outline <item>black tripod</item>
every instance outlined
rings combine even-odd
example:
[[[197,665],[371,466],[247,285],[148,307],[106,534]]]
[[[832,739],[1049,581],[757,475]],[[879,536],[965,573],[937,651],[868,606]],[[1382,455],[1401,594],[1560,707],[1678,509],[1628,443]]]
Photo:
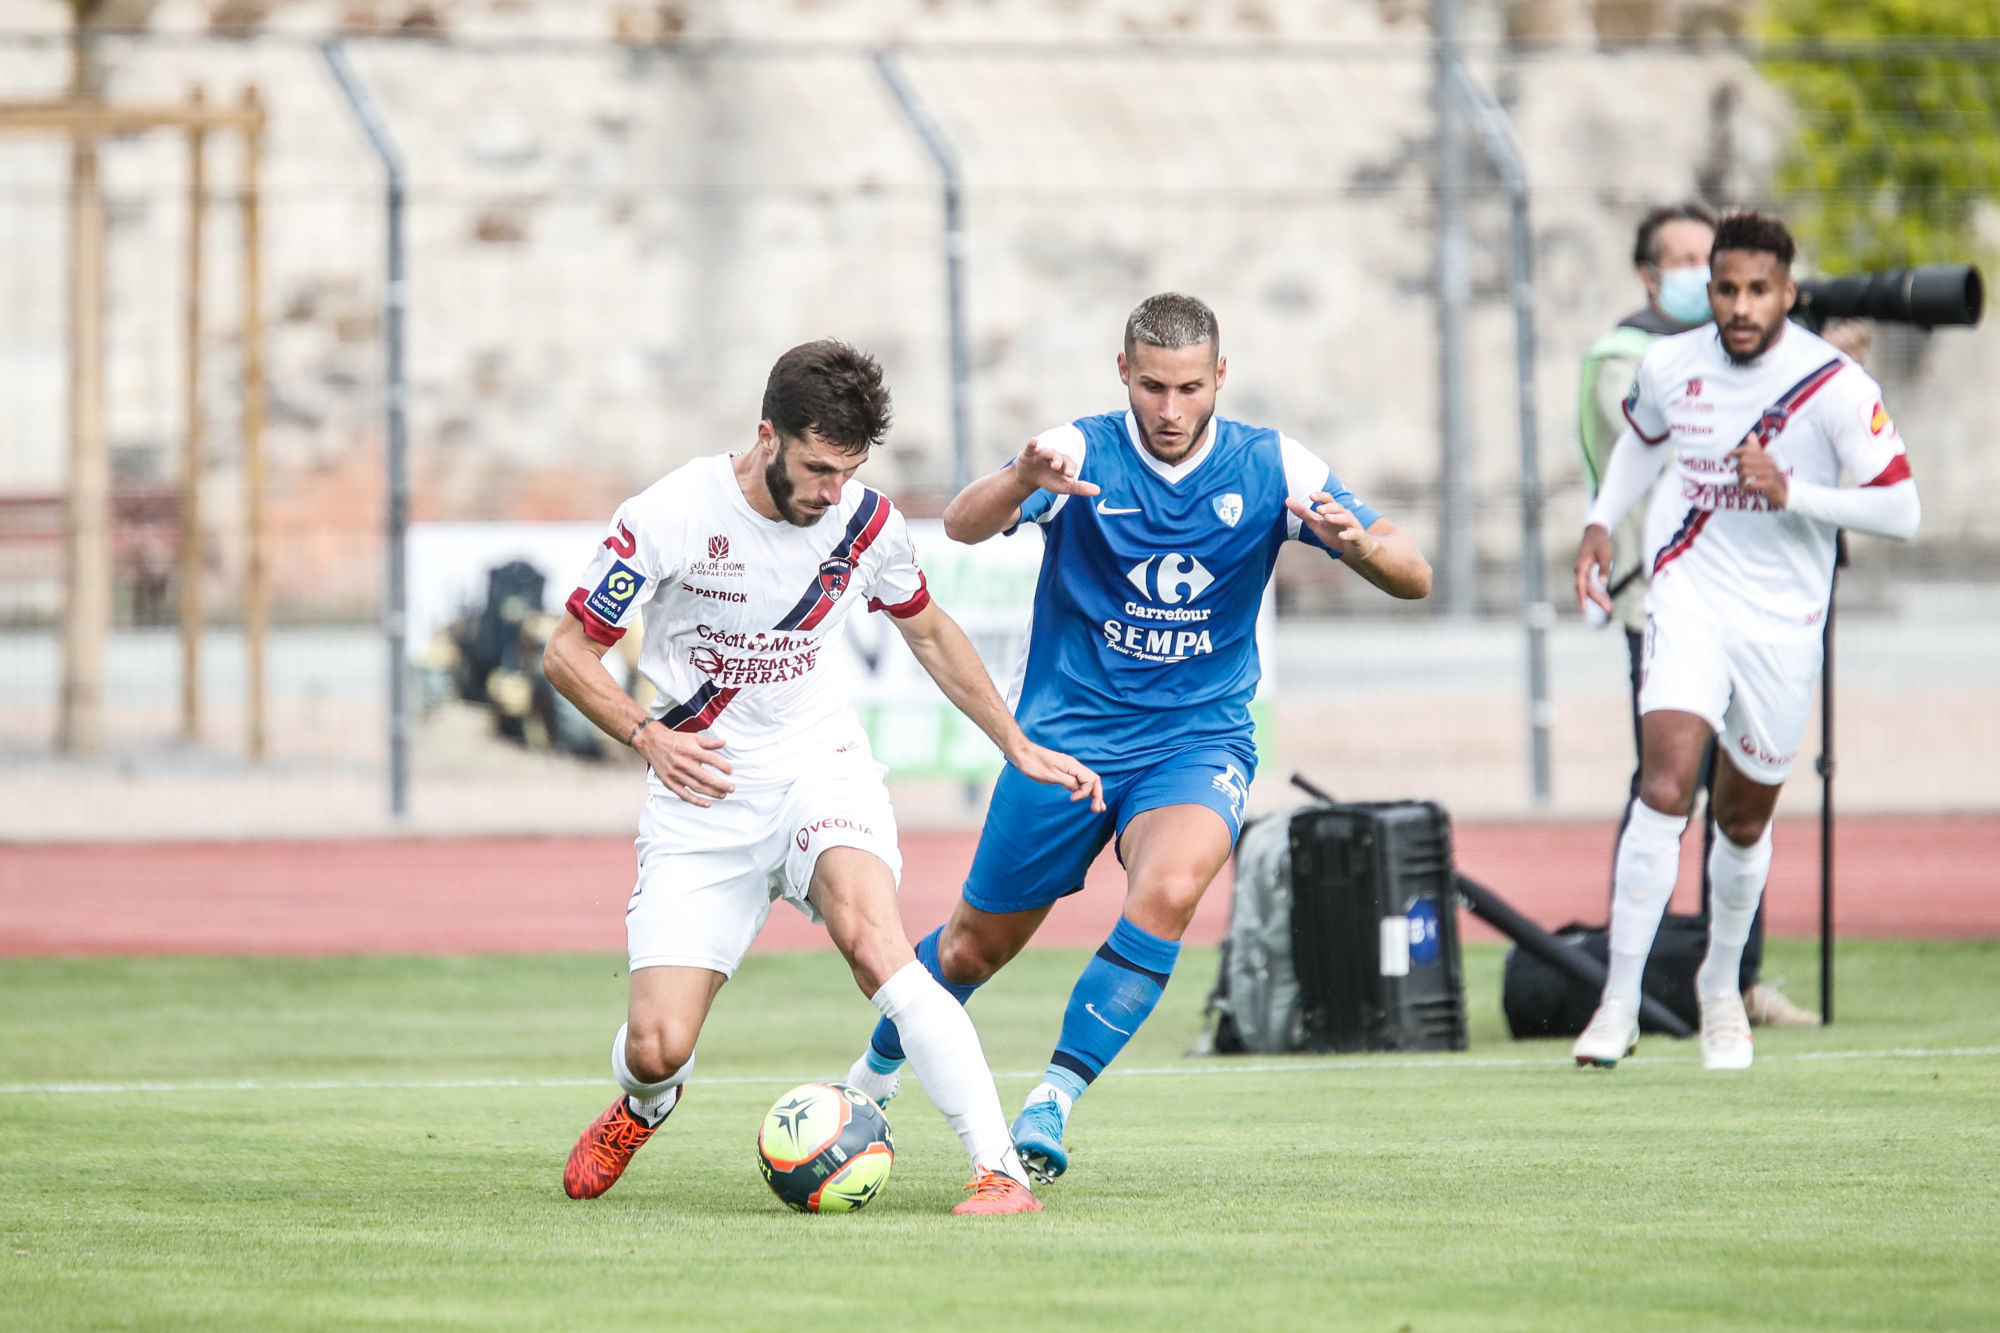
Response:
[[[1834,969],[1833,860],[1835,747],[1834,742],[1834,642],[1835,600],[1839,570],[1849,564],[1845,532],[1839,532],[1836,539],[1836,561],[1823,628],[1823,654],[1821,696],[1821,751],[1815,766],[1821,779],[1822,797],[1820,820],[1820,1008],[1822,1025],[1833,1022]]]

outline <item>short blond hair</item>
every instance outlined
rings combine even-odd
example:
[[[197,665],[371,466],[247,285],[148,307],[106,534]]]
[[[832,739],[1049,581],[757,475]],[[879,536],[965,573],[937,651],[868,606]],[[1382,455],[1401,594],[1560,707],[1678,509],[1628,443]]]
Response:
[[[1210,343],[1219,347],[1219,327],[1213,310],[1199,299],[1179,293],[1167,292],[1145,298],[1128,316],[1124,337],[1124,348],[1128,356],[1140,342],[1160,348],[1176,349]]]

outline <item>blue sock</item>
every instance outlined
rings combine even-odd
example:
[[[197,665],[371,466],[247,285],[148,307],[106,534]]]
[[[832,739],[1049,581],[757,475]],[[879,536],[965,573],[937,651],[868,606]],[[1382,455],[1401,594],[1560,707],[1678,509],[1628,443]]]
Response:
[[[1177,960],[1180,943],[1153,935],[1121,917],[1107,940],[1085,968],[1069,999],[1059,1040],[1044,1079],[1075,1099],[1108,1066],[1157,1005]]]
[[[872,1035],[865,1058],[870,1069],[879,1074],[891,1073],[902,1064],[905,1058],[898,1028],[885,1017],[879,1021]],[[915,950],[917,959],[940,985],[963,1005],[979,986],[952,983],[943,977],[939,960],[938,945],[944,926],[940,925],[918,942]]]

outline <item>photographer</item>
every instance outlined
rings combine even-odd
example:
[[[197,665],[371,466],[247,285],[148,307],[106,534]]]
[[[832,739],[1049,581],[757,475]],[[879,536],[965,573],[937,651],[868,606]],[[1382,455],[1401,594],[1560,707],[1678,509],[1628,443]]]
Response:
[[[1588,350],[1583,361],[1579,410],[1579,441],[1590,498],[1596,499],[1610,449],[1626,426],[1623,405],[1641,355],[1657,339],[1711,322],[1708,300],[1708,264],[1715,224],[1714,214],[1697,202],[1650,208],[1638,226],[1633,249],[1634,270],[1644,289],[1647,304],[1623,319]],[[1640,567],[1644,506],[1637,506],[1613,534],[1612,600],[1614,616],[1624,628],[1633,690],[1636,699],[1645,621],[1644,602],[1647,584]],[[1635,753],[1639,735],[1637,712],[1633,716]]]

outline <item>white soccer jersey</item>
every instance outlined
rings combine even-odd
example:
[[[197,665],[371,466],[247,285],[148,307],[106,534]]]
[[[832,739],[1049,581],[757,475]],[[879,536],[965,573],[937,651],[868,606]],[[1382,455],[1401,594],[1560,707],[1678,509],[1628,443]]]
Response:
[[[1726,354],[1714,325],[1659,339],[1643,355],[1624,409],[1631,426],[1648,445],[1668,444],[1675,451],[1649,510],[1646,530],[1652,581],[1647,608],[1680,607],[1731,623],[1751,638],[1779,641],[1816,637],[1829,600],[1838,529],[1831,523],[1769,507],[1763,498],[1742,489],[1727,455],[1755,431],[1787,478],[1830,487],[1838,485],[1843,466],[1862,486],[1887,486],[1910,477],[1904,449],[1872,377],[1831,345],[1804,328],[1788,323],[1777,342],[1753,363],[1737,364]]]
[[[673,730],[715,734],[738,787],[775,786],[793,781],[824,755],[866,742],[841,676],[825,661],[829,639],[858,604],[905,618],[921,612],[930,600],[904,518],[881,493],[850,480],[838,504],[807,528],[765,518],[751,508],[726,455],[696,459],[620,505],[602,546],[567,606],[598,643],[613,644],[643,615],[640,669],[663,694],[653,710]]]

